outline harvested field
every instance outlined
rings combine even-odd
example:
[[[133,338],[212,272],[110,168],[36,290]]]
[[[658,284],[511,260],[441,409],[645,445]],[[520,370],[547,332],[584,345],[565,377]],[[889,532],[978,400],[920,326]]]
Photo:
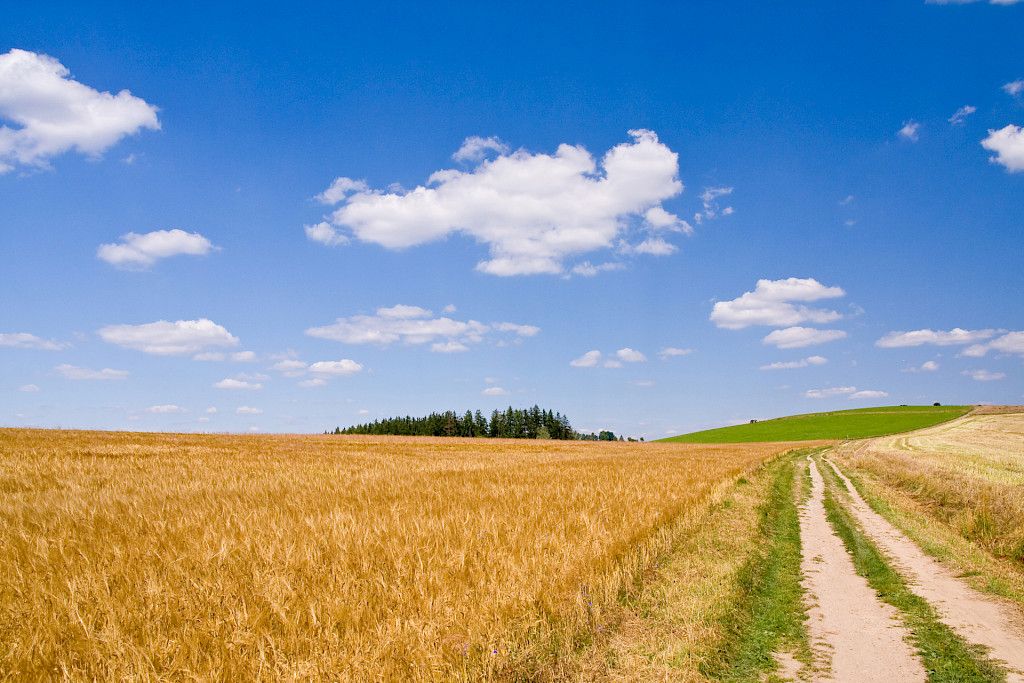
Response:
[[[467,678],[489,673],[515,677],[540,675],[564,653],[587,641],[606,613],[678,539],[689,516],[704,509],[716,491],[791,446],[785,443],[732,445],[641,444],[306,436],[214,436],[0,429],[0,629],[5,635],[0,671],[15,677],[265,679],[288,677],[358,680]]]

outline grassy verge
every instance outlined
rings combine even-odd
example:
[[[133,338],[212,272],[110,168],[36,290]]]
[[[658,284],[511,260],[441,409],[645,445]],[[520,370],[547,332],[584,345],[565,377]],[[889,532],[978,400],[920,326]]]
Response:
[[[898,609],[927,670],[930,681],[955,683],[1005,681],[1005,672],[987,658],[983,649],[968,644],[938,619],[937,613],[929,603],[912,592],[903,579],[876,547],[862,532],[852,516],[839,500],[836,491],[842,488],[842,484],[828,465],[818,464],[826,483],[825,506],[829,521],[851,555],[857,570],[878,593],[880,598]]]
[[[966,538],[955,528],[930,514],[929,508],[906,492],[887,485],[871,475],[853,468],[847,463],[843,469],[860,494],[874,511],[881,515],[915,542],[928,554],[950,568],[977,590],[1008,599],[1024,607],[1024,572],[1018,563],[994,555]]]

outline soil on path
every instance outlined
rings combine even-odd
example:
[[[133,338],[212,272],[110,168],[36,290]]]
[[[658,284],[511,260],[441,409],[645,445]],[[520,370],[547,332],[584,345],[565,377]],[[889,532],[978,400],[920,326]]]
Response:
[[[811,496],[800,512],[803,585],[810,602],[808,626],[811,642],[817,656],[830,664],[830,673],[815,676],[819,680],[827,680],[839,683],[903,682],[926,681],[926,672],[908,641],[909,632],[898,622],[896,609],[880,601],[865,579],[857,574],[852,560],[842,542],[828,523],[824,503],[824,481],[814,461],[809,460],[812,483]]]
[[[893,562],[915,593],[929,602],[939,612],[940,620],[969,642],[990,648],[990,655],[1009,668],[1007,681],[1024,683],[1024,617],[1012,606],[982,594],[957,577],[948,569],[926,554],[912,541],[879,514],[873,511],[859,494],[849,480],[833,463],[829,462],[836,474],[843,480],[850,492],[852,503],[850,510],[866,533]]]

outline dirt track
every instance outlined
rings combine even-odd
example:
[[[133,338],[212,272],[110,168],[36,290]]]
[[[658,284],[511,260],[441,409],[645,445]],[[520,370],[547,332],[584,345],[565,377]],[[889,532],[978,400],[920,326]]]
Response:
[[[896,619],[896,610],[880,600],[864,578],[858,575],[841,539],[835,534],[827,520],[823,499],[825,483],[813,460],[809,462],[812,484],[811,496],[801,510],[800,521],[803,550],[802,567],[804,588],[810,602],[808,628],[816,657],[830,666],[830,674],[821,679],[845,683],[926,681],[925,670],[906,639],[910,634]]]

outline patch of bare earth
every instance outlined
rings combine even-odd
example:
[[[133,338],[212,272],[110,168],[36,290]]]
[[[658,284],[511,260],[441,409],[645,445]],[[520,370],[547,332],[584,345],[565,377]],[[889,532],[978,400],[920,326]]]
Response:
[[[850,510],[866,533],[893,562],[915,593],[929,602],[939,612],[940,620],[969,642],[989,647],[991,656],[1009,668],[1008,680],[1024,682],[1024,619],[1018,611],[1008,604],[982,594],[957,577],[948,569],[926,554],[912,541],[880,515],[872,510],[841,471],[830,461],[833,469],[849,489],[852,501]]]
[[[818,679],[847,683],[926,681],[926,672],[907,640],[909,633],[897,620],[897,611],[880,600],[865,578],[858,575],[842,541],[828,524],[824,502],[824,481],[814,462],[810,460],[811,494],[801,510],[800,519],[803,554],[801,566],[805,593],[810,601],[808,612],[808,630],[816,656],[830,671],[819,675]]]

